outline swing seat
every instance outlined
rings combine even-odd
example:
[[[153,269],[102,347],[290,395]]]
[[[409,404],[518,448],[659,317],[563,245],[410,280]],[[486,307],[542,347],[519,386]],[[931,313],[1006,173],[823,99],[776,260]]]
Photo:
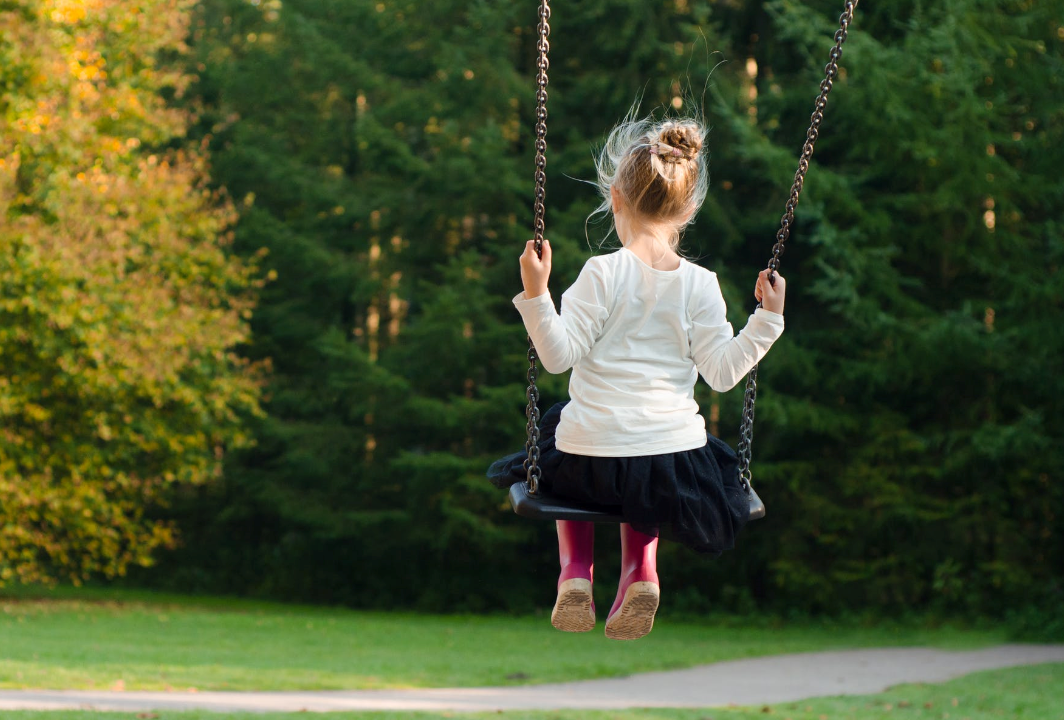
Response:
[[[562,520],[607,523],[620,523],[625,521],[617,508],[595,507],[584,507],[565,500],[552,497],[541,493],[531,494],[526,482],[516,482],[510,486],[509,499],[516,514],[527,518],[545,520]]]
[[[542,493],[531,494],[526,482],[517,482],[510,486],[509,499],[515,513],[520,516],[532,519],[545,520],[561,520],[606,523],[623,523],[624,519],[617,508],[579,506],[571,502],[546,495]],[[750,520],[764,518],[766,511],[764,503],[751,487],[749,492]]]

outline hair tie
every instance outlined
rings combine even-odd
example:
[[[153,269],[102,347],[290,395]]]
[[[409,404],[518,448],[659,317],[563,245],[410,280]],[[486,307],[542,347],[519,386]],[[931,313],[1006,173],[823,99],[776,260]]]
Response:
[[[658,142],[650,144],[649,149],[651,154],[662,156],[662,160],[668,157],[686,158],[686,155],[682,149],[674,147],[665,143],[658,141]]]
[[[677,164],[683,160],[691,160],[697,155],[697,151],[691,152],[690,149],[679,148],[658,140],[659,141],[652,141],[648,143],[650,154],[658,156],[651,161],[662,166],[659,170],[663,175],[664,164],[673,165]]]

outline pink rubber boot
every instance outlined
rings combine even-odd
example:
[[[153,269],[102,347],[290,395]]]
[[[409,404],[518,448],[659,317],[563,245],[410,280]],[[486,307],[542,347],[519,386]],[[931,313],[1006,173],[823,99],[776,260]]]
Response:
[[[638,532],[627,524],[620,524],[622,554],[621,576],[617,596],[606,623],[605,633],[608,638],[622,640],[638,639],[651,631],[660,596],[659,581],[656,569],[656,556],[658,538]]]
[[[586,632],[592,630],[595,624],[595,610],[592,597],[594,524],[589,522],[557,521],[561,572],[558,583],[558,597],[551,616],[552,625],[557,629],[568,632]]]

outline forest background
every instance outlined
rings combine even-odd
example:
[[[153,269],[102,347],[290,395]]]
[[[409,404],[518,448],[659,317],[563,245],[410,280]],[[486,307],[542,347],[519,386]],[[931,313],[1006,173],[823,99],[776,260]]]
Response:
[[[0,582],[97,581],[364,607],[523,612],[550,604],[556,570],[552,526],[518,519],[483,475],[488,462],[524,443],[524,334],[510,300],[520,285],[516,259],[530,233],[536,3],[483,0],[0,0],[0,416]],[[661,568],[673,612],[932,613],[1005,617],[1041,632],[1064,615],[1064,487],[1064,322],[1064,4],[1026,0],[905,1],[859,5],[781,270],[788,277],[787,331],[761,366],[753,470],[769,516],[749,527],[738,550],[713,559],[663,544]],[[646,112],[702,113],[710,126],[710,196],[684,243],[686,255],[718,273],[736,330],[751,312],[754,278],[769,256],[842,3],[825,0],[555,1],[552,18],[547,233],[555,249],[554,295],[572,281],[587,256],[610,249],[604,224],[585,221],[595,204],[592,150],[639,96]],[[698,389],[711,429],[734,445],[742,397]],[[599,564],[605,594],[616,550],[609,528],[599,529]],[[544,406],[564,396],[567,378],[543,376]]]

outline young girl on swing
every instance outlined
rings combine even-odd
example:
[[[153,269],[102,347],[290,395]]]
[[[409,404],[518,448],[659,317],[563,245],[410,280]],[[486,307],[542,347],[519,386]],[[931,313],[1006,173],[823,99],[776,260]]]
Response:
[[[622,249],[589,259],[574,284],[562,295],[561,314],[556,313],[548,288],[551,246],[544,240],[540,259],[531,240],[519,260],[524,291],[513,299],[545,370],[557,374],[571,368],[570,402],[554,406],[542,418],[540,448],[543,488],[550,494],[590,505],[618,508],[628,522],[620,525],[622,560],[619,588],[605,625],[606,637],[633,640],[650,632],[660,596],[656,559],[659,528],[666,526],[677,540],[700,552],[718,554],[730,548],[749,516],[748,500],[737,479],[737,457],[727,445],[708,434],[693,393],[698,374],[717,392],[732,389],[760,359],[783,331],[785,280],[777,274],[772,285],[766,269],[759,274],[753,294],[762,304],[735,337],[715,274],[679,256],[678,247],[682,231],[692,222],[707,193],[708,179],[703,147],[705,130],[695,120],[656,122],[628,118],[612,131],[597,162],[598,184],[604,200],[599,211],[610,211]],[[561,571],[551,624],[562,631],[581,632],[593,630],[593,523],[557,521]],[[499,487],[525,480],[522,452],[495,462],[488,473]]]

